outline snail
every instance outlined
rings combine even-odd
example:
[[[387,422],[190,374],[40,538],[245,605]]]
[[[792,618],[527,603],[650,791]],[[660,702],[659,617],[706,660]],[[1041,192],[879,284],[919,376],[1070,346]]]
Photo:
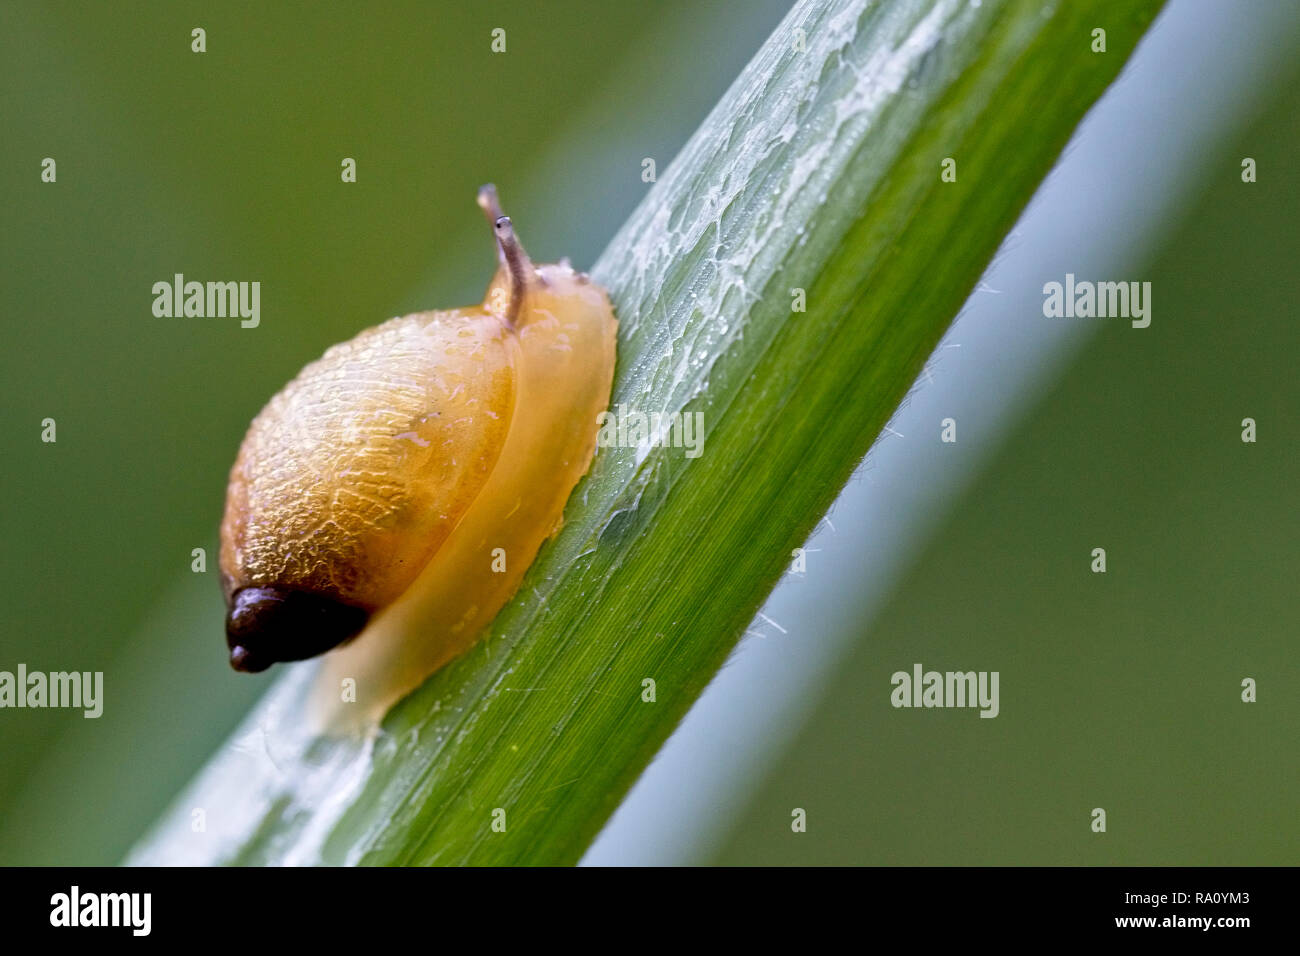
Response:
[[[559,528],[565,502],[595,456],[598,414],[608,406],[615,362],[617,324],[606,291],[567,263],[534,266],[499,207],[494,186],[486,185],[477,197],[494,233],[500,263],[481,306],[420,312],[387,320],[328,350],[272,398],[251,424],[231,471],[221,529],[220,572],[227,607],[226,634],[232,668],[245,673],[334,651],[339,674],[383,675],[374,698],[388,702],[470,646],[515,591],[543,542]]]

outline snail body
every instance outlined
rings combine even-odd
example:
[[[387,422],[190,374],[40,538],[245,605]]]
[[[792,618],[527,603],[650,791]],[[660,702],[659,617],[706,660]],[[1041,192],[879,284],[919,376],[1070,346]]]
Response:
[[[595,455],[598,415],[608,404],[615,358],[616,323],[606,292],[565,263],[533,266],[488,186],[479,195],[496,235],[500,264],[481,306],[415,313],[389,320],[327,350],[272,399],[250,426],[232,470],[221,531],[221,572],[231,666],[240,671],[261,671],[275,662],[304,659],[344,645],[325,659],[326,670],[369,681],[375,703],[385,705],[469,646],[513,594],[544,540],[558,529],[565,501]]]

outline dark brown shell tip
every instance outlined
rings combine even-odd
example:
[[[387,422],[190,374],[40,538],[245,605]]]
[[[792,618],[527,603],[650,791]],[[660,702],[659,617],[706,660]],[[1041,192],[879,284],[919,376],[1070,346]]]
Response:
[[[230,650],[230,665],[238,672],[255,673],[265,670],[274,663],[301,660],[323,653],[355,636],[363,629],[369,617],[368,610],[340,602],[325,595],[296,589],[273,587],[245,587],[233,594],[226,620],[227,643]]]

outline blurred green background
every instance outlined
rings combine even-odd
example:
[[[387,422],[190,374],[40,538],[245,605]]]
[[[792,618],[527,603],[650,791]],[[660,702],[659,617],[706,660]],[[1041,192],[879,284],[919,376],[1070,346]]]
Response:
[[[6,4],[0,8],[4,286],[2,575],[8,616],[0,633],[0,669],[105,670],[106,701],[99,721],[58,710],[0,712],[0,863],[114,863],[217,747],[272,678],[234,675],[226,665],[214,552],[227,472],[249,419],[286,380],[329,345],[394,314],[479,301],[495,260],[473,191],[493,179],[533,258],[589,264],[644,193],[642,157],[664,168],[788,7],[768,0],[626,4],[555,0],[533,4]],[[1275,104],[1246,139],[1200,159],[1210,188],[1145,277],[1156,282],[1157,321],[1143,335],[1107,325],[963,500],[877,620],[860,614],[853,653],[787,754],[700,857],[725,862],[1296,862],[1298,777],[1295,677],[1296,407],[1297,186],[1286,170],[1300,147],[1295,76],[1260,94]],[[888,707],[888,674],[915,661],[1002,671],[1002,717],[982,722],[968,712],[896,712]],[[179,272],[195,280],[260,280],[262,326],[245,331],[235,319],[155,319],[150,286]],[[1235,158],[1249,153],[1269,170],[1267,184],[1241,185]],[[1112,813],[1107,837],[1089,834],[1087,812],[1099,804]],[[1238,674],[1260,680],[1260,704],[1239,703]],[[1109,574],[1087,573],[1088,550],[1107,547]],[[1239,420],[1258,419],[1260,443],[1241,445]],[[809,810],[809,833],[790,834],[790,808]],[[209,572],[190,573],[193,547],[207,548]],[[358,183],[340,183],[342,158],[356,157]],[[58,183],[40,183],[40,161],[56,158]],[[507,29],[506,54],[489,52],[492,28]],[[44,417],[58,420],[58,443],[40,443]],[[207,53],[190,52],[193,27],[206,29]],[[854,606],[851,590],[825,599]]]

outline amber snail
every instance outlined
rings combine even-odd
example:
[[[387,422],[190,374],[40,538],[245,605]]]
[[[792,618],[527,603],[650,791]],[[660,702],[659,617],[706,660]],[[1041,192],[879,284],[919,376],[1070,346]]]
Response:
[[[617,324],[606,292],[566,262],[536,266],[530,261],[489,184],[477,196],[494,232],[500,263],[481,306],[420,312],[393,318],[329,349],[272,398],[250,426],[230,475],[221,534],[220,569],[227,606],[226,631],[232,667],[255,673],[277,662],[309,658],[350,642],[336,671],[397,669],[383,680],[388,691],[405,690],[469,646],[515,591],[542,543],[558,528],[568,495],[593,461],[599,413],[608,406],[615,361]]]

